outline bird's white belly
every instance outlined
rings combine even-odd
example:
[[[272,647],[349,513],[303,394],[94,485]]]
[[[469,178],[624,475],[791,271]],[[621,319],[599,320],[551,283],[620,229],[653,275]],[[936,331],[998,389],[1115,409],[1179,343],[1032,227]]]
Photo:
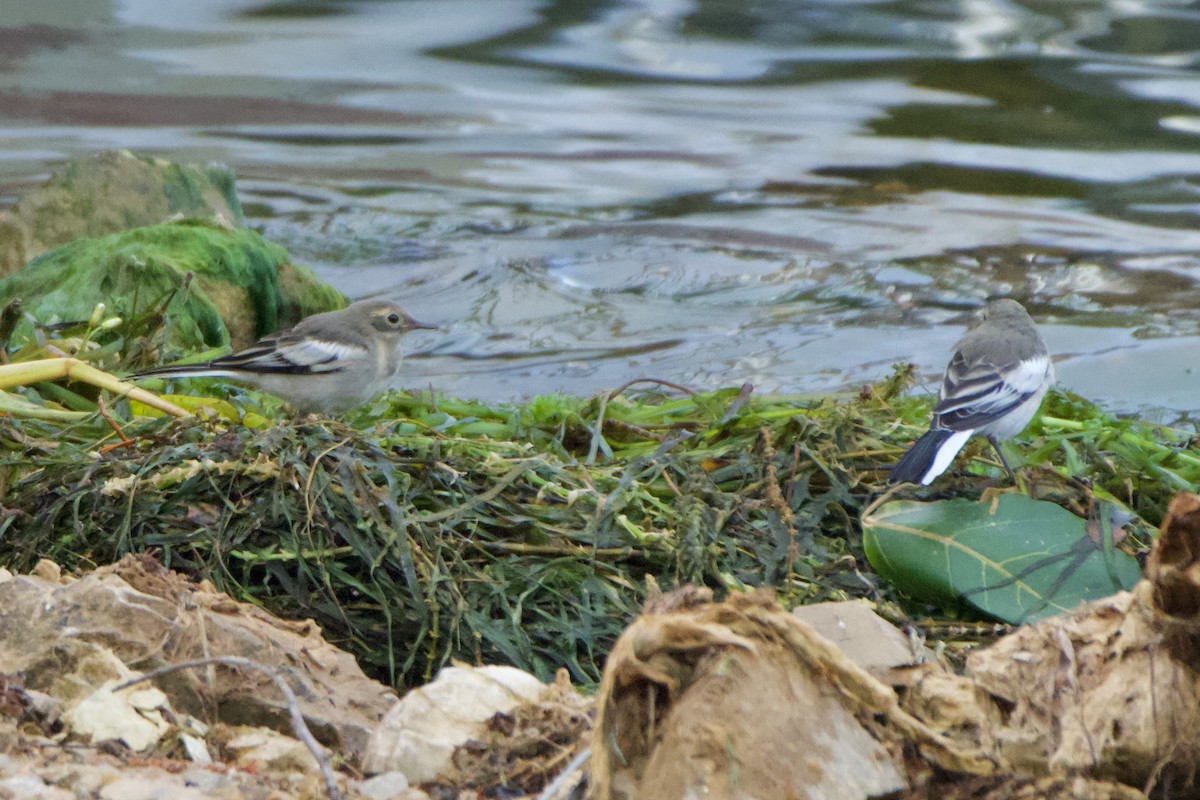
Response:
[[[1014,437],[1026,427],[1036,413],[1049,387],[1055,380],[1053,366],[1047,356],[1022,363],[1007,380],[1017,391],[1023,392],[1037,386],[1033,394],[1022,403],[1007,414],[981,427],[975,432],[979,435],[989,436],[999,440],[1004,440]]]

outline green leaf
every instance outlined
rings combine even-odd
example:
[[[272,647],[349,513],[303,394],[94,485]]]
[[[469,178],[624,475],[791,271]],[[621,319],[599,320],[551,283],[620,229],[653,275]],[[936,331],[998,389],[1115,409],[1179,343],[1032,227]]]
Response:
[[[959,499],[934,502],[894,501],[870,510],[863,516],[864,546],[869,561],[880,575],[913,598],[946,606],[965,604],[988,616],[1014,624],[1030,622],[1076,608],[1081,602],[1099,598],[1133,586],[1141,576],[1136,559],[1110,546],[1097,545],[1086,533],[1084,520],[1053,503],[1034,500],[1024,495],[1003,494],[995,504]]]

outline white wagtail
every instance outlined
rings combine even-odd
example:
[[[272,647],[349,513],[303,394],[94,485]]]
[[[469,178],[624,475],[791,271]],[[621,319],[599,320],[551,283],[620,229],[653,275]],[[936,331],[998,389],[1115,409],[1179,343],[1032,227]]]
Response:
[[[283,398],[301,411],[331,413],[343,412],[363,403],[387,388],[395,377],[402,359],[398,345],[401,334],[414,329],[432,329],[436,327],[418,322],[395,303],[379,300],[366,300],[354,303],[343,309],[309,316],[293,327],[264,337],[248,348],[205,363],[162,367],[135,374],[133,378],[160,377],[221,377],[235,379]]]
[[[956,343],[953,356],[945,371],[930,427],[891,469],[890,482],[918,482],[927,485],[945,471],[970,437],[976,435],[986,436],[1011,476],[1012,471],[1000,450],[998,442],[1013,437],[1025,428],[1036,412],[1048,388],[1054,381],[1054,371],[1046,346],[1032,319],[1021,304],[1009,298],[991,302],[981,311],[967,333]]]

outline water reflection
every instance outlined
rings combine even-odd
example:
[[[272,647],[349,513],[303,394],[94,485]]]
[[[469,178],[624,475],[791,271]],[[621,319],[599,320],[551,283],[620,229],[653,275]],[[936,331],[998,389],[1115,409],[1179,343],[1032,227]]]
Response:
[[[412,340],[423,352],[410,360],[412,384],[501,400],[554,389],[588,393],[646,375],[707,387],[754,382],[761,391],[830,391],[881,377],[893,361],[912,359],[934,374],[960,330],[953,317],[992,294],[1016,295],[1042,320],[1063,382],[1118,409],[1151,405],[1195,411],[1200,391],[1194,344],[1200,333],[1196,218],[1200,177],[1197,9],[1189,3],[823,0],[642,0],[638,2],[419,0],[338,3],[152,0],[74,0],[0,6],[0,194],[10,198],[64,155],[111,147],[141,149],[181,160],[226,162],[237,170],[250,221],[348,293],[393,295],[447,329]]]

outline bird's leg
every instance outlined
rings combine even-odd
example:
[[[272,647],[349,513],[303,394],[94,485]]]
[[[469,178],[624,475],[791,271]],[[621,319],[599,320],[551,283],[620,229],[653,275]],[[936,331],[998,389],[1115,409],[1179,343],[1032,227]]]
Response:
[[[1001,449],[998,441],[991,434],[986,437],[999,458],[1001,463],[1006,470],[1011,480],[1016,484],[1016,475],[1008,463]]]

